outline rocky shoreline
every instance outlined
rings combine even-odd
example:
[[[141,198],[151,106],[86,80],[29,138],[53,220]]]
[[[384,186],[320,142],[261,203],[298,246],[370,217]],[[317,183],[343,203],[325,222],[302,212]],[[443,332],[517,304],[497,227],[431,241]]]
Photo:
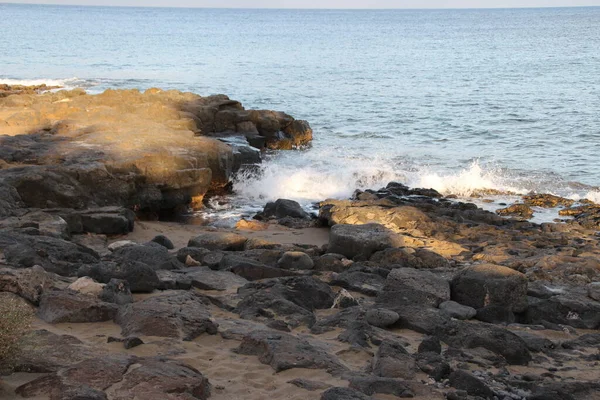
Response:
[[[412,189],[394,181],[380,190],[356,191],[352,199],[321,201],[318,215],[310,215],[294,201],[281,199],[269,204],[252,220],[242,220],[235,230],[140,221],[140,217],[194,204],[208,193],[226,188],[232,173],[244,164],[256,162],[262,148],[287,149],[308,144],[313,133],[307,123],[273,111],[248,111],[224,96],[199,97],[191,94],[151,91],[111,91],[92,97],[79,91],[7,96],[0,104],[0,154],[0,301],[20,304],[36,315],[31,329],[20,338],[17,352],[0,362],[0,397],[11,399],[256,399],[273,398],[343,400],[408,398],[425,399],[598,399],[600,388],[600,259],[598,206],[592,203],[577,205],[549,196],[533,196],[523,201],[535,207],[562,204],[575,218],[567,222],[537,224],[518,218],[508,218],[444,196],[431,189]]]

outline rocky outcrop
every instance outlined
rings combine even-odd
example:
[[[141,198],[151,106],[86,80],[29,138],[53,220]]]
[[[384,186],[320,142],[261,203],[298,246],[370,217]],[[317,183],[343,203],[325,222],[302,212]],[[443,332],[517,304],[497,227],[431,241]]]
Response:
[[[4,136],[0,136],[0,190],[14,190],[0,206],[0,214],[6,213],[18,203],[37,208],[70,208],[81,209],[101,206],[123,206],[139,210],[172,209],[190,204],[200,206],[204,195],[211,190],[220,190],[228,184],[233,173],[245,163],[260,161],[259,154],[251,148],[289,149],[309,144],[312,138],[312,130],[306,121],[299,121],[284,113],[262,110],[245,110],[240,103],[222,95],[202,97],[189,93],[151,89],[143,93],[136,90],[108,90],[98,95],[88,95],[82,90],[64,91],[40,94],[16,94],[15,90],[5,97],[0,96],[0,123]]]

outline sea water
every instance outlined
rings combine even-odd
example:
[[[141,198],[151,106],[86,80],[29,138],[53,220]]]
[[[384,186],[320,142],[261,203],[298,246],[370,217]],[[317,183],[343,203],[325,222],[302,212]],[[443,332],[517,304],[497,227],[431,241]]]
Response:
[[[260,173],[239,175],[235,182],[235,193],[225,205],[215,200],[213,207],[237,210],[258,208],[270,199],[291,198],[306,204],[327,198],[346,198],[357,188],[378,188],[393,180],[413,186],[434,188],[445,194],[468,197],[482,188],[523,193],[534,191],[600,201],[600,8],[499,9],[495,10],[376,10],[364,11],[330,10],[242,10],[41,6],[0,4],[0,83],[45,84],[84,88],[93,94],[108,88],[160,88],[192,91],[202,95],[224,93],[250,107],[283,110],[297,118],[308,120],[314,129],[314,143],[307,149],[268,155]]]

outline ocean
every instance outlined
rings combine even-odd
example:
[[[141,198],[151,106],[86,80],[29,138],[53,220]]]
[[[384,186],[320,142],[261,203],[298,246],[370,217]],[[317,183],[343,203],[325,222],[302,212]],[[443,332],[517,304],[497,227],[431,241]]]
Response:
[[[291,198],[306,204],[331,197],[346,198],[357,188],[378,188],[393,180],[417,187],[428,187],[467,198],[482,188],[525,193],[532,191],[600,201],[600,7],[571,8],[472,10],[381,10],[359,11],[335,10],[251,10],[82,7],[0,4],[0,83],[44,83],[83,88],[94,94],[108,88],[169,88],[196,92],[202,95],[225,93],[248,108],[275,109],[309,121],[314,129],[314,143],[310,149],[268,155],[259,175],[237,177],[234,195],[226,202],[214,202],[215,208],[232,212],[260,208],[268,199]]]

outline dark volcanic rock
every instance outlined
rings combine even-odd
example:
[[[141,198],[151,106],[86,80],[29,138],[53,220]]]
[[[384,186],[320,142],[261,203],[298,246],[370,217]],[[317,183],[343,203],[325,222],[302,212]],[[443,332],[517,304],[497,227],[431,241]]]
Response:
[[[314,263],[310,256],[305,253],[296,251],[291,251],[284,253],[277,263],[278,267],[283,269],[300,270],[308,270],[313,269]]]
[[[248,283],[247,280],[231,272],[225,271],[214,271],[207,267],[194,267],[181,271],[185,272],[185,276],[189,278],[193,287],[203,290],[215,290],[222,291],[236,289]]]
[[[456,388],[461,390],[465,390],[469,395],[475,396],[479,396],[484,398],[489,399],[493,398],[494,393],[485,383],[466,371],[461,370],[457,370],[450,374],[449,379],[450,385]]]
[[[388,394],[402,398],[411,398],[415,396],[415,394],[411,389],[407,382],[397,379],[377,377],[354,377],[350,379],[350,387],[368,395],[381,394]]]
[[[413,358],[399,342],[387,340],[380,344],[380,346],[373,360],[372,371],[373,374],[380,377],[405,379],[409,380],[414,378],[417,369],[415,361]]]
[[[546,322],[571,326],[576,328],[589,329],[600,329],[600,303],[583,296],[578,297],[570,295],[559,295],[546,299],[536,299],[530,298],[530,302],[525,316],[527,323],[536,324]]]
[[[527,307],[527,278],[521,273],[509,268],[501,266],[488,264],[483,264],[466,268],[455,276],[451,283],[452,299],[458,303],[478,309],[491,305],[503,306],[511,311],[518,312],[524,311]]]
[[[205,400],[209,398],[211,389],[209,382],[200,372],[180,362],[162,359],[142,358],[120,355],[113,355],[106,357],[87,360],[63,369],[52,375],[39,378],[18,388],[17,393],[23,396],[28,397],[51,394],[52,399],[86,400],[107,399],[105,392],[110,389],[111,399],[122,400],[137,398],[143,399],[186,400],[198,399]]]
[[[399,268],[391,271],[387,277],[385,285],[382,292],[378,295],[377,302],[393,309],[402,305],[412,305],[416,304],[436,307],[441,303],[450,299],[450,285],[445,279],[426,271],[422,271],[409,268]]]
[[[172,241],[167,237],[163,235],[157,235],[150,241],[157,243],[170,250],[174,249],[175,247]]]
[[[532,358],[526,344],[520,337],[505,329],[493,325],[481,323],[472,323],[460,321],[453,321],[438,325],[436,332],[436,336],[449,345],[454,347],[470,349],[480,347],[484,348],[492,352],[503,356],[509,364],[522,365],[526,365]]]
[[[68,290],[60,291],[55,290],[44,293],[41,298],[38,312],[38,316],[45,321],[49,323],[79,322],[98,322],[112,320],[117,313],[118,307],[117,305],[100,301],[98,298]]]
[[[363,393],[351,388],[340,387],[336,387],[326,390],[321,396],[320,400],[369,400],[372,398],[364,394]]]
[[[170,292],[121,307],[115,319],[122,329],[122,336],[153,336],[181,338],[185,340],[192,340],[204,333],[217,334],[217,326],[212,319],[207,307],[210,303],[206,299],[191,292]]]
[[[390,326],[397,322],[400,318],[399,314],[394,311],[379,308],[367,311],[365,317],[367,322],[371,325],[381,328],[385,328]]]
[[[331,373],[338,374],[347,370],[339,360],[325,351],[312,345],[304,339],[288,334],[270,331],[254,331],[244,337],[241,344],[236,351],[240,354],[251,355],[255,355],[259,357],[259,361],[270,366],[277,372],[295,368],[324,369]]]
[[[69,366],[87,359],[97,357],[102,355],[103,351],[99,349],[85,344],[80,340],[73,336],[65,335],[60,335],[44,330],[37,330],[27,333],[22,337],[19,343],[20,349],[16,355],[12,363],[15,371],[42,373],[54,372],[61,368]]]
[[[111,279],[104,287],[101,293],[100,292],[99,298],[103,301],[120,305],[128,304],[133,302],[133,298],[128,281],[124,280],[116,279]]]
[[[477,310],[471,307],[462,305],[456,302],[452,301],[446,301],[439,305],[440,310],[444,311],[453,318],[463,320],[467,320],[473,318],[477,314]]]
[[[287,217],[302,219],[309,219],[310,217],[308,213],[304,211],[298,202],[292,200],[284,199],[279,199],[274,202],[270,202],[265,206],[263,211],[260,216],[266,218],[275,218],[279,219]]]
[[[249,283],[238,290],[239,295],[243,297],[236,307],[235,312],[239,313],[242,318],[264,320],[277,319],[293,327],[303,324],[312,326],[315,321],[313,310],[332,307],[335,295],[329,286],[311,277],[287,277]]]
[[[127,281],[132,292],[151,292],[159,286],[159,280],[157,276],[157,272],[151,267],[139,262],[133,261],[119,262],[103,262],[91,265],[85,265],[78,269],[77,276],[88,276],[101,283],[109,283],[111,279],[118,279]]]
[[[95,251],[80,245],[57,238],[44,236],[37,236],[0,232],[0,250],[3,250],[6,260],[9,264],[18,268],[30,268],[36,265],[42,266],[46,271],[55,273],[65,276],[75,276],[77,272],[77,265],[80,263],[95,263],[99,261],[99,256]]]
[[[149,242],[153,244],[125,246],[117,249],[111,254],[110,259],[118,263],[127,262],[139,262],[151,267],[155,270],[159,270],[163,269],[168,270],[179,269],[185,267],[177,259],[168,252],[167,248],[153,242]]]
[[[366,294],[366,295],[375,296],[383,289],[388,271],[386,270],[368,267],[360,265],[353,265],[347,270],[335,276],[331,281],[331,285],[339,286],[346,289]]]

